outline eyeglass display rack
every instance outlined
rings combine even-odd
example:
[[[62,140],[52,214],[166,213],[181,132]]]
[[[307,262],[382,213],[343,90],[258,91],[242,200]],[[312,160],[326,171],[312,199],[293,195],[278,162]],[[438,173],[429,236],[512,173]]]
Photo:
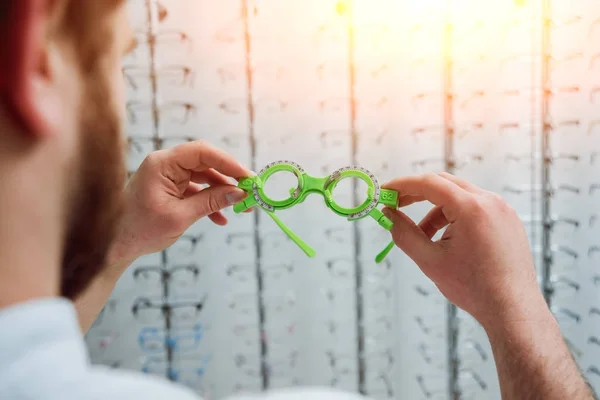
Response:
[[[600,296],[599,243],[600,148],[600,4],[592,0],[527,0],[488,3],[474,0],[441,0],[432,2],[307,0],[302,2],[258,0],[128,0],[138,46],[122,65],[127,91],[128,168],[132,174],[149,152],[201,138],[220,146],[257,171],[272,161],[288,158],[323,176],[342,165],[361,165],[383,181],[397,176],[446,170],[502,195],[518,212],[527,228],[542,290],[585,377],[596,390],[600,390]],[[127,270],[86,338],[93,362],[153,374],[188,385],[206,398],[221,398],[232,393],[301,385],[324,385],[364,393],[376,399],[501,399],[494,363],[486,333],[471,317],[449,304],[412,261],[396,248],[382,265],[371,260],[390,235],[364,220],[353,224],[330,213],[318,198],[311,199],[286,213],[286,222],[317,248],[317,258],[306,258],[260,213],[238,215],[225,211],[231,223],[221,228],[200,220],[169,250],[140,258]],[[360,184],[340,185],[335,199],[357,202]],[[429,210],[421,203],[405,209],[410,218],[419,219]]]

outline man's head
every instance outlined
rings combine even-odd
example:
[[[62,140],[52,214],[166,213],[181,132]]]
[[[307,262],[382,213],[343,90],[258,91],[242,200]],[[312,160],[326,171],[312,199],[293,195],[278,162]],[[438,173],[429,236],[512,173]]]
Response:
[[[62,264],[60,294],[71,298],[76,297],[103,268],[121,206],[121,192],[124,181],[123,139],[121,129],[123,114],[123,85],[121,73],[121,58],[131,47],[133,38],[127,22],[124,0],[0,0],[0,145],[0,208],[0,214],[21,215],[21,221],[35,234],[54,230],[60,242],[57,258]],[[31,226],[33,220],[27,214],[36,214],[38,226]],[[16,191],[22,200],[10,199]],[[4,235],[11,218],[4,222]],[[26,185],[36,186],[34,191]]]

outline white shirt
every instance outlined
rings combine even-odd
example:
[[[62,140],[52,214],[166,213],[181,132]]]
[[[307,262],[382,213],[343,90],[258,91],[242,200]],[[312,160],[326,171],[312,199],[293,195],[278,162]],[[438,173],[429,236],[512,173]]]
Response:
[[[31,301],[0,310],[0,400],[110,400],[201,400],[195,393],[186,388],[156,377],[152,377],[131,371],[115,370],[100,366],[91,366],[84,340],[78,325],[76,313],[73,304],[64,299],[55,298]],[[338,392],[331,389],[292,389],[252,396],[238,396],[229,400],[360,400],[365,398],[360,396]]]

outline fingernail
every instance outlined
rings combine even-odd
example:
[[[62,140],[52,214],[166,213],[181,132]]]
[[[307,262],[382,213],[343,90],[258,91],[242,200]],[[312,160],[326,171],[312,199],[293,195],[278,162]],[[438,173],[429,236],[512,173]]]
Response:
[[[251,171],[249,167],[243,163],[239,163],[240,167],[245,170],[250,170],[251,174],[256,175],[253,171]]]
[[[237,189],[233,190],[225,195],[226,201],[227,201],[229,205],[233,205],[245,199],[247,195],[245,191],[235,188]]]
[[[384,208],[382,211],[385,216],[391,219],[393,217],[393,213],[391,209],[387,208]]]

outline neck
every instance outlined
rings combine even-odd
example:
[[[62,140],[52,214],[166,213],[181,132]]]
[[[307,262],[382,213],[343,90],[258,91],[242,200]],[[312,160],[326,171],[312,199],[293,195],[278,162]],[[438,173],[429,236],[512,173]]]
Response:
[[[0,309],[22,302],[45,297],[55,297],[59,295],[63,235],[61,202],[56,178],[52,179],[52,166],[48,166],[44,159],[29,153],[26,159],[14,157],[0,145]]]

